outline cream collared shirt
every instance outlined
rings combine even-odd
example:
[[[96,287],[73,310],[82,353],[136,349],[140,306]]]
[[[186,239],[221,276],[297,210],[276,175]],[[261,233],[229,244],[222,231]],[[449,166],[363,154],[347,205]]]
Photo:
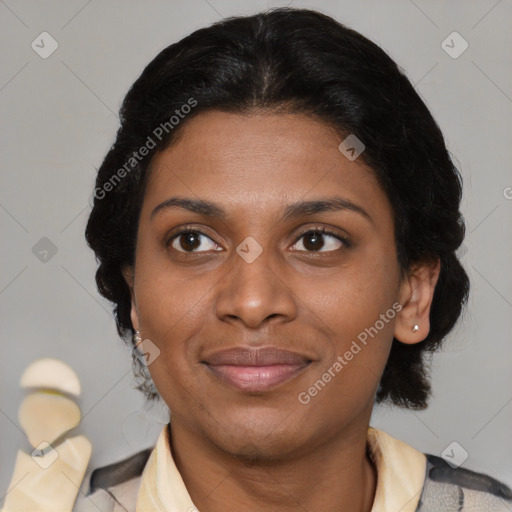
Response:
[[[426,456],[410,446],[373,427],[368,428],[368,446],[377,470],[377,484],[374,502],[371,512],[387,512],[391,511],[414,512],[417,508],[425,478]],[[136,500],[136,512],[201,512],[193,503],[173,459],[169,443],[167,425],[160,434],[156,444],[143,470]]]

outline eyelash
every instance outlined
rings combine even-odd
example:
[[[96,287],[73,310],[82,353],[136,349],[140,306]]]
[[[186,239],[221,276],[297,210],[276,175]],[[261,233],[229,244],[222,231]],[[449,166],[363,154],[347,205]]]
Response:
[[[319,226],[317,227],[309,227],[298,235],[295,239],[292,245],[294,245],[302,238],[306,235],[312,233],[331,236],[343,243],[345,248],[349,248],[351,244],[347,238],[341,236],[333,231],[330,230],[324,226]],[[166,245],[168,248],[174,240],[187,233],[195,233],[206,237],[216,243],[209,235],[197,228],[190,226],[186,226],[179,231],[175,233],[167,240]],[[330,251],[297,251],[300,252],[304,252],[316,254],[333,253],[338,250],[332,250]],[[192,256],[199,253],[195,252],[179,251],[175,250],[186,256]]]

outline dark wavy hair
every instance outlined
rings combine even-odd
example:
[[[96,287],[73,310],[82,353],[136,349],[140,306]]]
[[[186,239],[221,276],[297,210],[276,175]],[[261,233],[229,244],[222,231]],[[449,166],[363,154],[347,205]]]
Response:
[[[412,409],[424,409],[431,392],[427,355],[437,350],[458,319],[469,295],[469,280],[455,253],[464,239],[465,227],[459,208],[462,192],[462,179],[452,161],[439,128],[427,107],[396,63],[378,46],[357,32],[318,12],[304,9],[280,8],[245,17],[232,17],[198,30],[161,51],[146,67],[127,93],[120,110],[120,126],[115,140],[98,171],[92,211],[86,229],[86,239],[100,265],[95,278],[100,293],[113,303],[118,334],[133,348],[133,328],[130,317],[130,292],[120,270],[125,266],[133,266],[139,217],[152,156],[176,141],[182,127],[193,117],[208,110],[246,114],[263,111],[307,114],[333,126],[341,136],[355,135],[367,146],[360,157],[373,171],[390,200],[394,215],[397,256],[403,274],[416,263],[440,259],[440,275],[434,294],[430,315],[431,329],[425,341],[415,344],[404,344],[395,339],[375,397],[377,403],[385,402]],[[134,350],[133,366],[139,389],[149,401],[160,398],[138,350]]]

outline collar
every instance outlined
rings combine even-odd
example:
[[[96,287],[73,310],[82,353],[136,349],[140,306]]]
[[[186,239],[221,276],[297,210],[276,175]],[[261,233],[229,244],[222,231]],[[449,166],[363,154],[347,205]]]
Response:
[[[368,450],[377,470],[377,485],[374,502],[371,512],[385,512],[391,510],[403,512],[414,512],[417,508],[425,477],[426,457],[423,453],[377,429],[369,426],[367,441]],[[136,512],[199,512],[193,503],[173,459],[169,442],[169,423],[162,431],[143,471],[136,506]]]

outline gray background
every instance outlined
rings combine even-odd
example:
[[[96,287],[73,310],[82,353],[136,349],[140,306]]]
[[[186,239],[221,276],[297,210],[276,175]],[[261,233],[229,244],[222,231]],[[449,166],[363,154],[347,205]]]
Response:
[[[110,304],[98,295],[94,284],[95,260],[84,239],[96,170],[113,141],[119,123],[116,114],[125,93],[147,63],[163,48],[198,28],[228,16],[251,13],[290,2],[216,0],[162,1],[0,1],[2,64],[0,71],[1,162],[0,223],[2,229],[0,291],[2,356],[0,362],[0,501],[6,493],[17,450],[26,444],[16,414],[24,395],[17,384],[25,367],[39,357],[57,357],[73,366],[85,388],[80,403],[84,416],[80,429],[94,443],[90,468],[109,463],[154,444],[164,420],[160,411],[144,412],[143,397],[133,389],[130,354],[117,336]],[[375,411],[371,424],[425,452],[440,455],[451,442],[456,441],[470,454],[462,466],[491,474],[512,486],[512,369],[512,274],[510,270],[512,247],[512,183],[511,162],[512,76],[510,65],[512,5],[510,0],[451,1],[292,1],[291,6],[318,9],[359,31],[386,49],[406,72],[438,122],[465,181],[463,208],[469,233],[461,254],[472,283],[472,295],[466,315],[433,361],[433,398],[427,411],[419,412],[380,408]],[[58,49],[44,60],[31,47],[31,43],[45,30],[58,42]],[[455,30],[470,44],[457,59],[450,57],[440,44]],[[45,236],[56,246],[57,252],[44,263],[32,248]],[[460,50],[460,41],[449,44]]]

